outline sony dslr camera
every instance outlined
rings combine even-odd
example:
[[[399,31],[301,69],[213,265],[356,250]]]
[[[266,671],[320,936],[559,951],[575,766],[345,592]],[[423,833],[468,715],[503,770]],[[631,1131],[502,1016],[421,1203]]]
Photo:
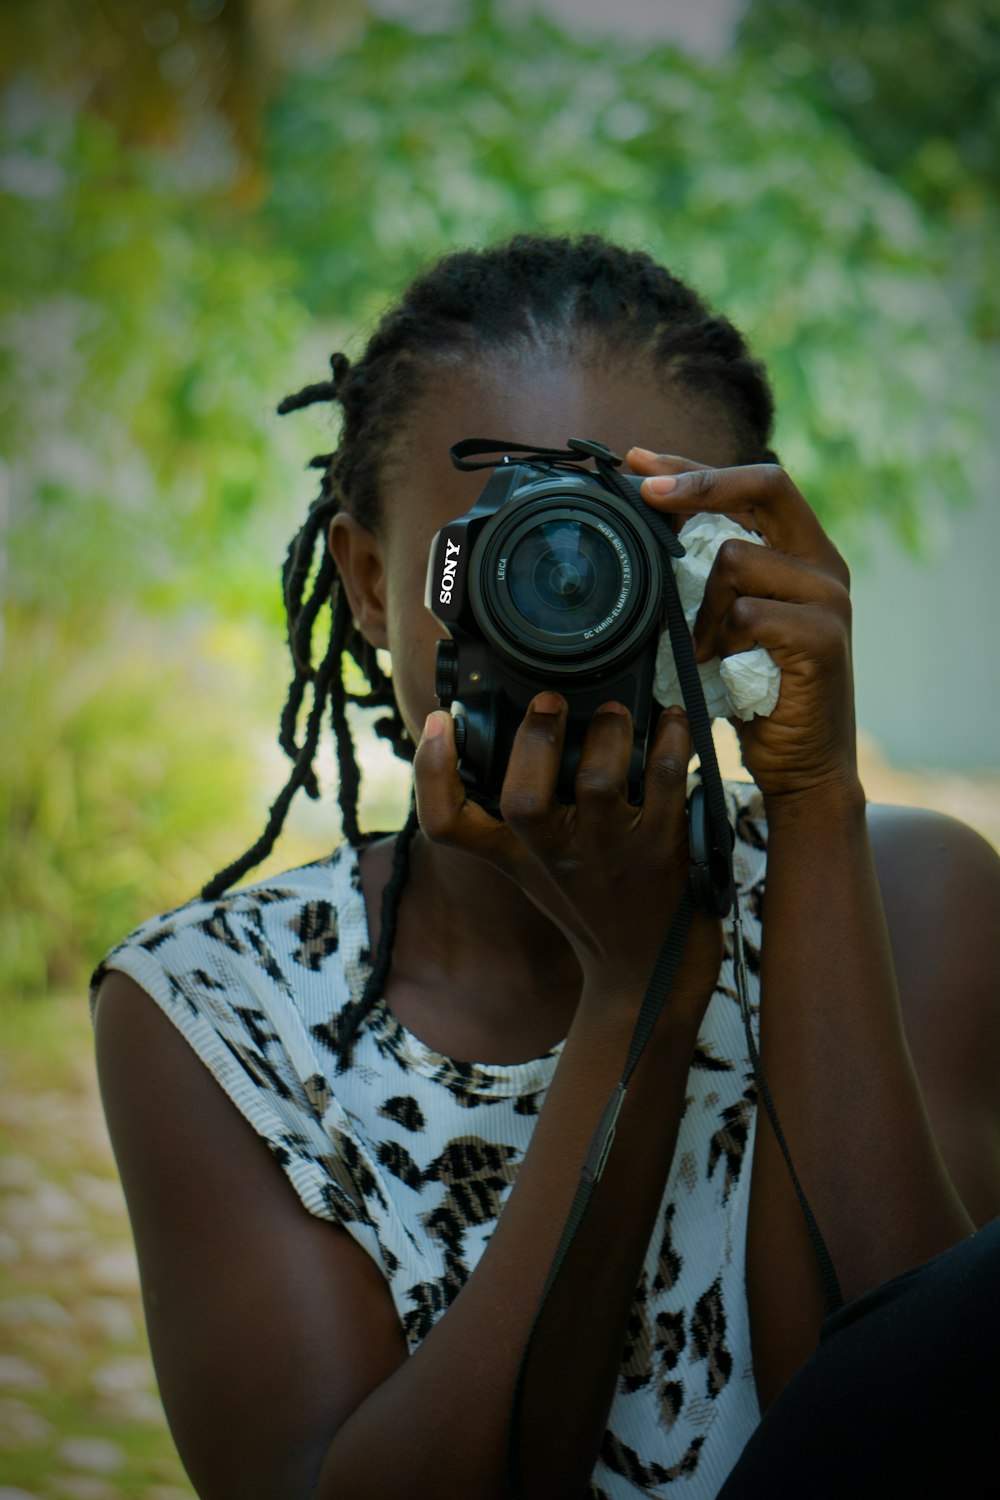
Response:
[[[474,507],[439,530],[430,548],[425,603],[451,638],[437,642],[436,690],[441,706],[452,709],[462,779],[478,801],[496,807],[515,734],[530,701],[542,687],[558,690],[568,703],[568,721],[557,796],[570,803],[586,729],[595,711],[607,701],[620,701],[632,714],[634,741],[628,780],[629,800],[641,801],[643,766],[654,717],[653,682],[658,641],[663,628],[666,551],[683,552],[670,527],[639,498],[640,479],[613,472],[620,460],[601,444],[571,439],[567,450],[525,450],[518,445],[471,439],[452,448],[452,459],[458,468],[496,467]],[[483,465],[463,462],[470,453],[503,452],[503,458]],[[597,469],[583,467],[589,457],[597,462]],[[529,456],[511,461],[512,451]]]

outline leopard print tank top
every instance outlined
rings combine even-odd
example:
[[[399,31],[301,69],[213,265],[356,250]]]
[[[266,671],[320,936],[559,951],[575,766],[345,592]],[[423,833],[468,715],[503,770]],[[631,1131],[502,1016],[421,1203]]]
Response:
[[[357,850],[344,844],[329,857],[208,902],[197,900],[143,924],[105,957],[94,976],[92,996],[106,971],[122,970],[164,1010],[272,1152],[309,1213],[343,1226],[375,1261],[389,1284],[411,1353],[450,1304],[478,1262],[517,1174],[562,1048],[515,1066],[459,1062],[432,1051],[379,1001],[350,1042],[345,1024],[360,1000],[372,962]],[[694,1054],[675,1154],[633,1304],[618,1384],[590,1491],[591,1500],[670,1495],[706,1500],[717,1493],[759,1418],[752,1368],[745,1276],[745,1243],[756,1104],[727,933],[725,955]],[[732,782],[726,786],[736,833],[735,857],[754,1009],[759,994],[760,913],[767,851],[762,803],[755,786]]]

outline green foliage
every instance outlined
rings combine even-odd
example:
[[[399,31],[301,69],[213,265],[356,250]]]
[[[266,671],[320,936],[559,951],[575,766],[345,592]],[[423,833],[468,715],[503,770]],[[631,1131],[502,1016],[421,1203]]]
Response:
[[[1000,223],[1000,12],[994,0],[926,0],[917,7],[908,0],[829,0],[820,6],[809,0],[752,0],[741,30],[741,45],[754,67],[803,96],[846,127],[875,166],[895,180],[932,216],[949,227],[948,273],[969,291],[974,328],[984,337],[1000,338],[1000,290],[995,273],[995,249]]]
[[[192,896],[213,868],[232,857],[235,815],[250,804],[255,756],[241,726],[254,721],[233,678],[260,679],[247,649],[193,621],[174,621],[168,647],[159,631],[132,610],[117,608],[81,635],[78,621],[32,619],[9,609],[0,717],[0,988],[18,996],[79,985],[89,966],[141,918]]]
[[[985,351],[970,334],[954,270],[962,193],[981,205],[992,167],[962,167],[943,228],[914,165],[900,187],[881,169],[891,158],[796,65],[778,68],[762,46],[708,67],[663,47],[573,39],[539,18],[502,18],[486,0],[468,0],[446,32],[372,20],[338,32],[338,47],[270,48],[267,77],[282,80],[269,113],[259,118],[260,80],[249,71],[257,12],[244,6],[230,18],[241,46],[212,51],[214,72],[173,89],[167,55],[130,9],[127,33],[94,21],[93,48],[63,46],[46,89],[43,62],[7,68],[0,153],[0,471],[0,559],[7,562],[0,724],[1,891],[7,916],[0,938],[0,981],[27,992],[70,981],[134,920],[190,893],[254,826],[256,692],[273,715],[284,691],[254,654],[220,645],[219,620],[237,624],[249,642],[262,613],[280,631],[277,564],[314,488],[302,461],[335,441],[327,415],[303,415],[281,428],[272,413],[279,395],[322,373],[327,350],[348,329],[360,337],[418,266],[457,244],[482,243],[521,229],[600,232],[658,255],[742,325],[772,368],[779,404],[778,450],[833,531],[855,547],[874,511],[912,541],[926,518],[976,489],[991,416]],[[243,167],[227,177],[221,137],[228,119]],[[91,66],[104,118],[67,102],[84,96]],[[61,35],[63,7],[39,0],[37,13]],[[137,64],[161,77],[144,110]],[[204,83],[208,125],[188,108]]]
[[[737,60],[706,68],[668,49],[580,43],[537,18],[498,21],[490,8],[477,7],[475,23],[432,36],[373,22],[353,48],[289,78],[268,122],[270,200],[266,210],[275,241],[295,257],[303,293],[314,311],[366,325],[407,275],[448,246],[485,241],[519,229],[597,230],[662,257],[744,326],[772,369],[780,405],[779,449],[826,522],[854,543],[874,510],[912,541],[923,517],[973,492],[987,419],[982,358],[941,280],[944,246],[918,207],[864,158],[849,136],[789,84],[776,90],[770,68]]]
[[[213,605],[239,609],[261,579],[260,540],[246,525],[251,510],[299,488],[288,445],[275,437],[274,402],[294,379],[291,356],[305,336],[302,309],[288,291],[289,263],[234,232],[214,209],[172,180],[167,161],[123,148],[107,125],[84,116],[57,113],[41,99],[18,99],[7,100],[9,145],[0,237],[0,376],[10,397],[0,412],[0,443],[10,465],[12,513],[8,538],[16,597],[50,611],[104,611],[106,598],[129,597],[163,602],[211,596]]]
[[[211,622],[222,615],[279,617],[277,571],[286,538],[303,506],[302,434],[293,460],[289,435],[276,439],[273,403],[293,381],[292,354],[303,338],[303,311],[287,289],[288,263],[234,233],[210,202],[200,202],[170,177],[170,162],[123,148],[108,126],[13,88],[6,100],[5,197],[0,225],[1,480],[9,497],[2,545],[7,560],[0,718],[0,984],[22,994],[79,981],[105,947],[152,910],[185,898],[227,857],[246,826],[255,759],[246,748],[247,727],[255,722],[238,674],[261,680],[245,658],[220,659]]]

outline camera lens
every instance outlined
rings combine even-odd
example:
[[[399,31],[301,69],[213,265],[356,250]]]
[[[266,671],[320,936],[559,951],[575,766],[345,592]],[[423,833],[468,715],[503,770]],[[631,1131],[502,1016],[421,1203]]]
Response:
[[[598,626],[614,610],[624,583],[620,554],[598,527],[582,521],[562,517],[545,521],[523,532],[511,550],[505,571],[510,600],[525,622],[535,629],[557,636],[577,636]]]
[[[517,484],[508,500],[486,521],[474,545],[466,576],[472,615],[488,646],[510,665],[536,678],[539,671],[556,671],[566,679],[601,671],[622,659],[655,630],[662,601],[662,564],[655,539],[648,533],[640,512],[584,475],[547,475],[539,482]]]

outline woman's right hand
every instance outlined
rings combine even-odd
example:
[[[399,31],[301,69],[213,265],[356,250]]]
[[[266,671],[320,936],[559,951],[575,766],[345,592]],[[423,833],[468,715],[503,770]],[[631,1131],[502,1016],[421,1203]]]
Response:
[[[535,696],[518,730],[503,785],[498,819],[469,798],[460,777],[451,716],[442,710],[429,714],[415,760],[416,798],[421,829],[432,842],[484,858],[512,879],[564,934],[580,963],[587,992],[637,1005],[643,994],[688,876],[690,856],[686,813],[686,785],[691,743],[686,716],[680,709],[662,712],[646,762],[644,802],[637,807],[627,800],[627,776],[633,741],[632,718],[620,704],[607,704],[595,714],[585,739],[575,786],[575,805],[562,804],[555,795],[566,725],[566,702],[550,690]],[[699,1018],[717,979],[721,953],[721,925],[697,910],[672,993],[671,1010],[684,1003]]]

